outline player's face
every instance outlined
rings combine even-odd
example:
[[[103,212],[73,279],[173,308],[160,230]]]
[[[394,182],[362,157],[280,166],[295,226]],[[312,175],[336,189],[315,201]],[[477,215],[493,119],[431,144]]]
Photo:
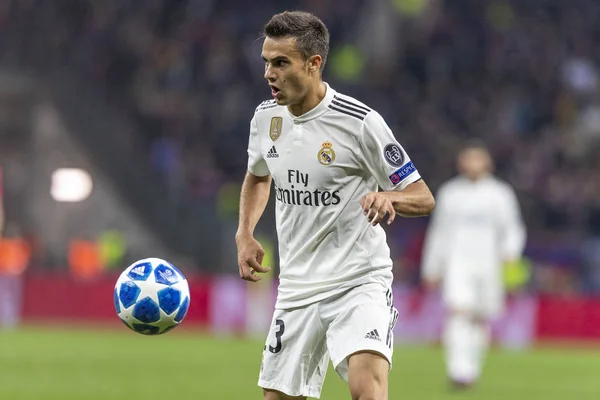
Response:
[[[262,53],[262,57],[265,62],[265,76],[271,89],[272,95],[276,100],[277,104],[287,106],[301,103],[308,91],[313,76],[310,72],[310,60],[304,60],[301,53],[296,49],[296,39],[292,38],[287,38],[275,39],[267,37],[263,44]]]
[[[491,172],[492,164],[490,155],[485,149],[467,149],[460,154],[458,161],[458,167],[460,172],[471,179],[477,179]]]

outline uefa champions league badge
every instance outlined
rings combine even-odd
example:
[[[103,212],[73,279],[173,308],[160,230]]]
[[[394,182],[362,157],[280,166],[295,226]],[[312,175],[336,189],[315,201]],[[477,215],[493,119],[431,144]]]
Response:
[[[273,117],[271,120],[270,126],[270,130],[269,134],[272,141],[276,141],[280,136],[281,135],[283,118],[281,117]]]
[[[318,158],[319,162],[323,165],[329,165],[333,163],[335,159],[335,153],[333,149],[332,148],[333,144],[331,142],[327,141],[323,143],[322,142],[322,146],[318,153]]]
[[[403,152],[401,148],[398,144],[390,143],[385,146],[384,151],[384,157],[387,163],[394,167],[401,167],[404,162],[404,157]]]

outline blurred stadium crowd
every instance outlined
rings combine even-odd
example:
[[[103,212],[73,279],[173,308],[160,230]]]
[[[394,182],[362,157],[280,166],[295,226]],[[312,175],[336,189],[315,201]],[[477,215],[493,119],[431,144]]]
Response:
[[[576,265],[577,288],[600,289],[600,256],[597,244],[600,236],[600,47],[600,6],[593,0],[267,0],[259,4],[238,0],[152,0],[52,1],[21,0],[0,10],[0,34],[5,57],[25,59],[41,68],[68,63],[103,90],[104,99],[134,119],[150,163],[170,189],[173,199],[189,198],[221,203],[242,180],[245,169],[248,125],[256,104],[270,97],[262,75],[260,29],[272,14],[285,9],[307,9],[319,15],[331,30],[332,47],[324,79],[338,90],[358,98],[383,114],[433,190],[454,173],[455,152],[467,138],[484,138],[495,156],[498,174],[516,187],[531,237],[547,244],[557,240],[573,243],[565,265]],[[418,264],[418,251],[408,249],[402,256],[407,264]],[[22,38],[24,30],[53,33],[31,41]]]

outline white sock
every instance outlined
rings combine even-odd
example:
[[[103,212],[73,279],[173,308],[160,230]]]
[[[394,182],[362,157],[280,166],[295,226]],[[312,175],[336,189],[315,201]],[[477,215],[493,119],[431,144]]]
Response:
[[[446,365],[449,378],[457,381],[470,382],[474,381],[478,376],[478,365],[477,358],[479,353],[477,350],[476,335],[471,318],[467,315],[457,313],[449,315],[446,322],[444,334],[444,342],[446,354]]]
[[[489,326],[485,323],[477,323],[473,322],[472,325],[473,354],[473,361],[475,369],[475,374],[474,378],[477,379],[481,374],[485,358],[486,353],[489,346],[490,338],[491,334]]]

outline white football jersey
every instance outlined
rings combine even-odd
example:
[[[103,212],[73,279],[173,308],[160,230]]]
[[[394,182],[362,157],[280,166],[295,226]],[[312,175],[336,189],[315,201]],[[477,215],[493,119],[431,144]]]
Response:
[[[369,192],[378,191],[378,186],[387,191],[404,189],[407,185],[420,179],[418,171],[381,116],[357,100],[338,93],[327,85],[326,96],[315,108],[299,117],[293,116],[285,106],[278,106],[273,99],[260,104],[251,122],[248,156],[248,171],[255,176],[273,176],[276,204],[276,215],[280,260],[280,281],[276,308],[286,309],[306,305],[335,295],[356,286],[375,281],[390,287],[392,280],[392,263],[383,228],[370,226],[364,214],[359,200]]]
[[[428,278],[441,278],[450,270],[460,269],[475,273],[496,276],[500,279],[503,262],[520,258],[524,249],[526,234],[517,199],[513,189],[506,183],[491,176],[475,181],[462,177],[453,178],[441,186],[436,196],[436,208],[428,230],[424,248],[423,261],[423,275]]]

